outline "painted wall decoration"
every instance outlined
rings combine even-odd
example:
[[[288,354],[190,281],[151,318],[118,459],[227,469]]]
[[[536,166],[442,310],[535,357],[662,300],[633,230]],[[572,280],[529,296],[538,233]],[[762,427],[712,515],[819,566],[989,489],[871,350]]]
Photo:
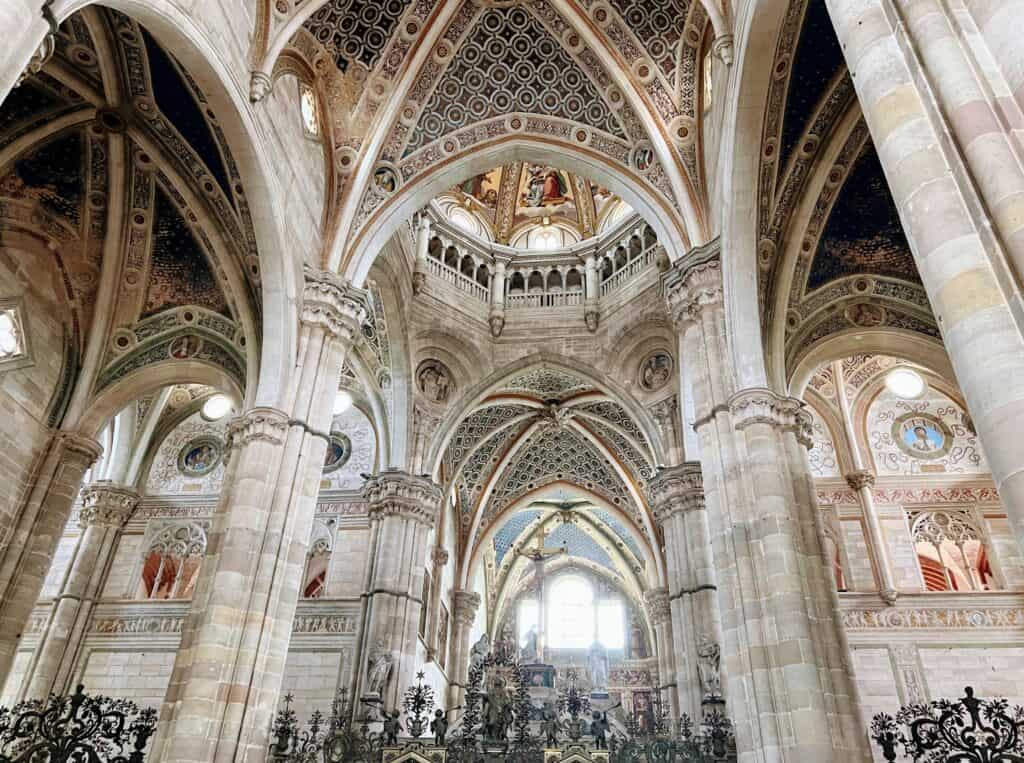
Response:
[[[160,445],[152,462],[145,489],[146,495],[215,495],[219,492],[225,471],[223,455],[228,417],[217,421],[208,421],[197,411],[176,426]]]
[[[183,446],[179,453],[178,460],[178,467],[180,472],[189,477],[201,477],[214,470],[221,463],[224,447],[222,441],[218,438],[210,436],[204,436],[191,440]]]
[[[376,436],[370,420],[354,406],[344,413],[335,417],[332,424],[332,440],[325,459],[325,466],[321,484],[324,489],[349,490],[358,490],[364,482],[361,474],[373,472],[376,458]],[[340,460],[331,465],[332,459],[339,456]]]
[[[808,452],[808,456],[813,477],[820,478],[837,477],[841,476],[835,445],[830,431],[824,421],[813,407],[808,406],[807,410],[812,414],[812,446]]]
[[[964,474],[987,474],[989,470],[978,439],[966,424],[965,412],[957,403],[939,391],[929,387],[923,398],[916,400],[903,400],[885,390],[874,400],[868,411],[866,423],[867,441],[879,475],[937,474],[941,473]]]
[[[328,474],[344,466],[350,458],[352,453],[352,446],[351,441],[348,436],[340,432],[332,432],[325,457],[324,469],[324,473]]]

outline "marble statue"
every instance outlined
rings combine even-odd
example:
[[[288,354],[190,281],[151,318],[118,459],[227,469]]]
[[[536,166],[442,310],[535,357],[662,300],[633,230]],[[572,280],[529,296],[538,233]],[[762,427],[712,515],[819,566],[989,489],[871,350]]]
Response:
[[[698,650],[698,672],[705,699],[721,699],[720,650],[719,645],[705,636]]]
[[[609,674],[607,653],[603,645],[598,641],[594,641],[589,648],[588,657],[588,661],[590,672],[591,683],[595,692],[602,692],[607,690]]]
[[[535,626],[531,626],[525,637],[525,643],[520,651],[520,658],[522,663],[527,664],[536,663],[538,659],[538,636]]]
[[[386,648],[384,640],[378,640],[375,651],[371,656],[367,682],[367,687],[370,694],[382,695],[387,685],[393,665],[393,655]]]
[[[491,650],[490,641],[488,633],[484,632],[471,649],[470,660],[470,670],[474,669],[484,661],[490,654]]]

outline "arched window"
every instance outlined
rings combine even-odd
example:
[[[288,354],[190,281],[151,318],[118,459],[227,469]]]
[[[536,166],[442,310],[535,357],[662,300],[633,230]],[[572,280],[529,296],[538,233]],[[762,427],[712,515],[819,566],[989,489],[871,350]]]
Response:
[[[136,598],[157,599],[190,599],[197,581],[202,558],[206,548],[206,534],[204,529],[196,523],[175,524],[161,528],[148,545],[144,559]]]
[[[915,515],[912,520],[912,535],[926,589],[932,591],[970,591],[993,590],[996,586],[982,536],[967,511],[929,511]]]
[[[548,586],[546,592],[546,632],[547,646],[552,649],[588,649],[594,641],[598,641],[607,649],[624,649],[626,642],[626,609],[620,595],[599,596],[591,580],[579,574],[569,573],[556,577]],[[537,606],[535,595],[526,595],[520,601],[517,614],[519,636],[522,643],[529,629],[537,626]]]

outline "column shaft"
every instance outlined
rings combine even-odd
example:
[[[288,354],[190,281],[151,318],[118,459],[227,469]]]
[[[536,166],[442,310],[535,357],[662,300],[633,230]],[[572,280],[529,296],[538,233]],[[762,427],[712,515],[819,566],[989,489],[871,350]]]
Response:
[[[343,362],[359,331],[359,317],[366,305],[360,293],[330,274],[307,272],[302,311],[302,322],[295,374],[284,402],[290,411],[255,407],[229,425],[229,463],[202,567],[182,636],[153,747],[158,760],[196,763],[213,761],[262,760],[266,753],[271,722],[277,702],[316,504],[333,403]]]
[[[27,676],[24,697],[30,699],[45,699],[50,693],[66,694],[71,692],[74,672],[92,611],[102,592],[121,532],[138,502],[140,496],[132,489],[110,483],[94,483],[83,490],[79,522],[82,531],[69,569],[46,624]]]
[[[86,471],[100,456],[103,448],[92,439],[60,431],[54,436],[38,470],[35,483],[25,503],[17,513],[13,526],[4,529],[6,543],[0,548],[0,628],[0,681],[6,680],[23,632],[38,598]]]
[[[450,679],[448,701],[448,708],[460,707],[463,703],[468,675],[471,630],[481,601],[479,594],[469,591],[459,590],[454,592],[453,611],[454,632],[452,638],[452,652],[449,671]]]
[[[865,116],[953,366],[986,453],[997,488],[1020,541],[1024,541],[1024,451],[1017,445],[1024,425],[1024,339],[1021,322],[1020,265],[1013,253],[1021,236],[1019,181],[1019,162],[1001,166],[999,157],[1007,155],[1006,139],[992,123],[990,105],[969,96],[962,101],[958,93],[977,93],[977,81],[965,75],[962,51],[958,51],[933,0],[825,0],[849,65]],[[934,70],[948,54],[950,69]]]

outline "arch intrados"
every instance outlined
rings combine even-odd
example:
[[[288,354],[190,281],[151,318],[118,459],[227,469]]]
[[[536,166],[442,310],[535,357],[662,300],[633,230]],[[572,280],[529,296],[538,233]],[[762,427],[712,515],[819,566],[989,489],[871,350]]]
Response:
[[[263,133],[256,124],[247,93],[238,87],[236,74],[226,63],[222,46],[212,41],[199,21],[203,16],[187,14],[169,0],[106,0],[102,4],[89,0],[57,0],[52,10],[60,23],[88,6],[99,5],[117,10],[141,23],[165,49],[175,57],[199,86],[217,118],[239,172],[259,246],[262,336],[259,375],[250,385],[253,393],[245,403],[279,408],[284,406],[287,382],[291,374],[297,345],[297,322],[294,306],[300,299],[303,257],[293,257],[280,224],[282,219],[277,201],[285,195],[268,153],[260,148],[264,144]]]
[[[885,328],[881,329],[852,329],[831,335],[814,346],[811,351],[804,355],[790,376],[789,385],[790,394],[801,398],[815,372],[822,365],[854,355],[861,354],[886,355],[913,363],[931,371],[939,378],[955,381],[956,377],[943,345],[940,341],[909,330]]]
[[[200,384],[215,388],[222,392],[230,395],[241,404],[243,399],[242,392],[237,383],[228,372],[214,365],[202,361],[169,359],[155,364],[147,365],[133,371],[102,391],[90,401],[83,416],[73,427],[82,435],[96,437],[109,420],[125,407],[142,396],[155,392],[164,387],[180,384]]]
[[[671,260],[681,257],[688,250],[690,239],[675,208],[635,173],[612,163],[588,147],[529,136],[502,137],[475,146],[428,169],[414,182],[403,186],[377,210],[359,231],[353,244],[342,249],[344,242],[338,242],[330,255],[329,270],[338,270],[356,285],[363,285],[375,259],[398,228],[438,195],[467,178],[505,164],[521,161],[558,166],[572,165],[575,172],[606,187],[633,207],[657,233]]]

